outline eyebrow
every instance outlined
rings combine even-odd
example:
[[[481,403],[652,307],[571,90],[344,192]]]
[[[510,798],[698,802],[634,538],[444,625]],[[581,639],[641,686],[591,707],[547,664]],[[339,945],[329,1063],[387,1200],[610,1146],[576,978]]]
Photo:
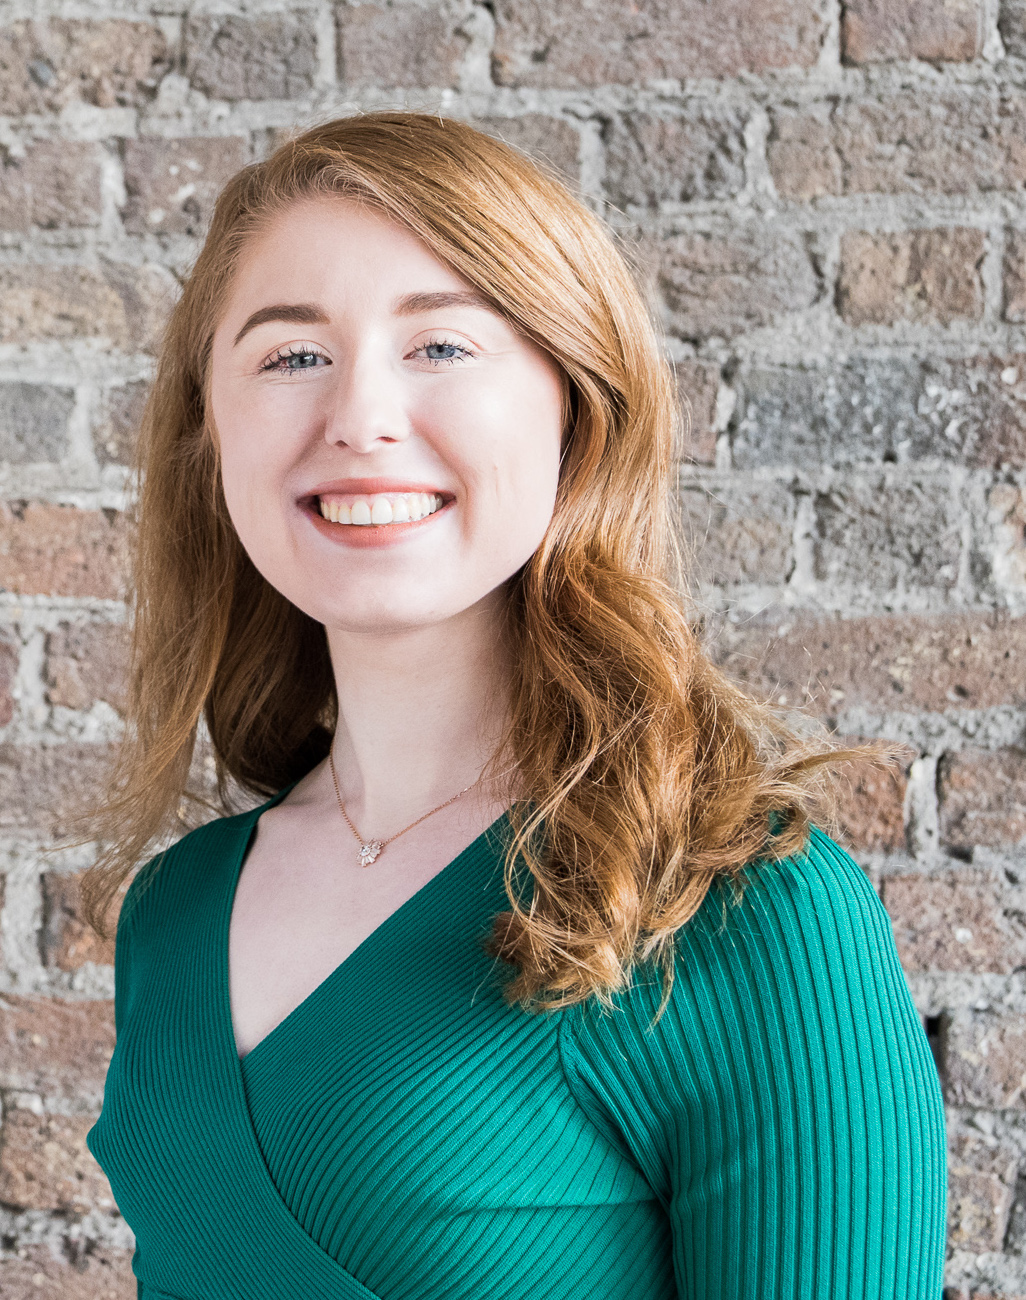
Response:
[[[396,315],[407,316],[440,309],[458,307],[482,309],[494,312],[494,307],[484,296],[473,290],[455,291],[415,292],[404,296],[397,301],[393,308]],[[293,324],[310,324],[325,325],[330,324],[330,319],[317,304],[301,303],[297,304],[275,304],[257,310],[249,316],[235,337],[233,346],[237,346],[248,332],[260,325],[271,322],[285,322]]]
[[[253,329],[265,323],[277,321],[298,324],[308,324],[327,325],[331,321],[321,308],[314,304],[276,304],[259,309],[250,315],[236,336],[233,346],[237,346],[244,336]]]

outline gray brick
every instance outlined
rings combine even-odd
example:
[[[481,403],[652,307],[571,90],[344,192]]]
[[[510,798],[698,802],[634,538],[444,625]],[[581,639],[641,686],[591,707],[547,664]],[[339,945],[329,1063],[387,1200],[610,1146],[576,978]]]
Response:
[[[782,313],[807,308],[817,299],[820,284],[802,237],[790,232],[740,224],[727,235],[689,233],[645,240],[640,249],[667,309],[669,330],[684,339],[700,339],[713,335],[728,337],[770,323]]]
[[[0,228],[21,231],[33,228],[89,227],[98,224],[100,212],[101,151],[97,145],[65,141],[45,141],[32,145],[21,158],[8,156],[0,167]]]
[[[961,552],[961,509],[946,490],[933,481],[888,482],[883,476],[854,479],[827,492],[818,494],[815,501],[816,527],[814,561],[816,578],[825,583],[870,592],[879,597],[892,592],[919,589],[951,590],[957,580]]]
[[[518,117],[503,118],[491,117],[474,119],[471,125],[501,140],[533,158],[549,164],[574,185],[578,184],[580,171],[580,133],[571,123],[542,114],[528,114]]]
[[[744,185],[744,138],[745,114],[738,110],[704,110],[682,118],[636,113],[615,118],[606,126],[606,192],[610,200],[621,207],[636,205],[657,207],[661,204],[722,199],[736,195]]]
[[[685,535],[695,560],[694,571],[698,581],[713,584],[779,583],[787,579],[793,567],[792,535],[795,507],[793,495],[786,485],[769,483],[706,491],[697,487],[685,487],[682,493]]]
[[[75,402],[74,390],[17,382],[0,384],[0,458],[10,463],[21,464],[60,460],[67,450],[67,423]]]
[[[254,100],[287,99],[307,94],[313,88],[316,69],[316,48],[312,14],[301,11],[286,16],[272,15],[252,19],[230,15],[208,15],[191,18],[186,27],[186,71],[192,85],[211,97],[228,100]]]
[[[204,233],[217,196],[224,183],[245,163],[245,141],[236,136],[225,139],[195,138],[167,140],[144,139],[127,141],[125,147],[125,179],[127,198],[124,219],[126,229],[134,233],[176,233],[196,236]]]
[[[1026,0],[1001,0],[999,24],[1000,33],[1007,53],[1020,58],[1026,57]]]
[[[734,461],[740,468],[814,463],[836,465],[930,459],[987,467],[1026,465],[1026,356],[982,357],[963,361],[861,358],[820,368],[753,368],[741,371],[734,380],[738,395],[732,438]]]
[[[94,434],[94,446],[97,457],[102,466],[111,463],[126,465],[133,463],[144,408],[150,385],[144,381],[136,381],[123,385],[113,387],[107,392],[102,403],[100,423]]]
[[[347,86],[355,88],[373,86],[457,87],[470,38],[465,26],[472,7],[468,0],[446,0],[422,3],[380,1],[373,3],[344,3],[337,7],[339,78]]]

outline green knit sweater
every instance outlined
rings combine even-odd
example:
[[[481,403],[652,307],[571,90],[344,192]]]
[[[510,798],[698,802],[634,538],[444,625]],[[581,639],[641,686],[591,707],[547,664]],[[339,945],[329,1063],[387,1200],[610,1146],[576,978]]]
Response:
[[[661,990],[655,975],[640,975],[611,1014],[589,1007],[536,1016],[504,1004],[500,989],[509,972],[484,954],[480,940],[505,902],[501,870],[505,815],[388,919],[241,1062],[236,1053],[229,1002],[228,933],[234,890],[258,817],[263,808],[206,825],[146,866],[133,882],[119,921],[116,956],[116,1047],[107,1078],[102,1114],[87,1138],[138,1241],[133,1263],[143,1300],[873,1300],[941,1300],[946,1196],[944,1115],[934,1062],[900,967],[888,917],[861,869],[819,831],[800,857],[752,866],[741,905],[718,883],[678,939],[676,981],[667,1011],[650,1031]]]

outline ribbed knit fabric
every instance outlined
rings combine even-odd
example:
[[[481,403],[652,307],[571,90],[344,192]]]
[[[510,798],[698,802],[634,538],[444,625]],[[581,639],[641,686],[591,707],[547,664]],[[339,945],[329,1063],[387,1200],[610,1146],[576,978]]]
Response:
[[[234,890],[257,819],[264,807],[196,831],[138,874],[122,910],[116,950],[116,1043],[100,1118],[87,1138],[138,1241],[134,1264],[142,1300],[779,1300],[941,1300],[946,1200],[944,1116],[935,1067],[898,961],[888,917],[858,865],[818,831],[799,857],[751,867],[740,906],[718,885],[677,939],[677,978],[666,1013],[651,1030],[661,991],[655,976],[639,977],[611,1015],[590,1007],[537,1017],[502,1002],[503,970],[480,947],[494,914],[504,907],[501,818],[392,916],[240,1062],[234,1047],[228,987],[228,932]]]

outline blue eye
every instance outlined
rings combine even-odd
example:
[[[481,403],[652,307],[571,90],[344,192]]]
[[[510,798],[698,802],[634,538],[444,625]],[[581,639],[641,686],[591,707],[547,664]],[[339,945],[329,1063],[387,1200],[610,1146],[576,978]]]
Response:
[[[417,350],[423,353],[427,360],[436,365],[453,364],[460,360],[474,356],[469,349],[461,345],[440,340],[436,340],[423,345]]]
[[[272,355],[261,367],[261,371],[290,375],[331,363],[326,357],[308,347],[292,346],[285,350],[281,350]]]

